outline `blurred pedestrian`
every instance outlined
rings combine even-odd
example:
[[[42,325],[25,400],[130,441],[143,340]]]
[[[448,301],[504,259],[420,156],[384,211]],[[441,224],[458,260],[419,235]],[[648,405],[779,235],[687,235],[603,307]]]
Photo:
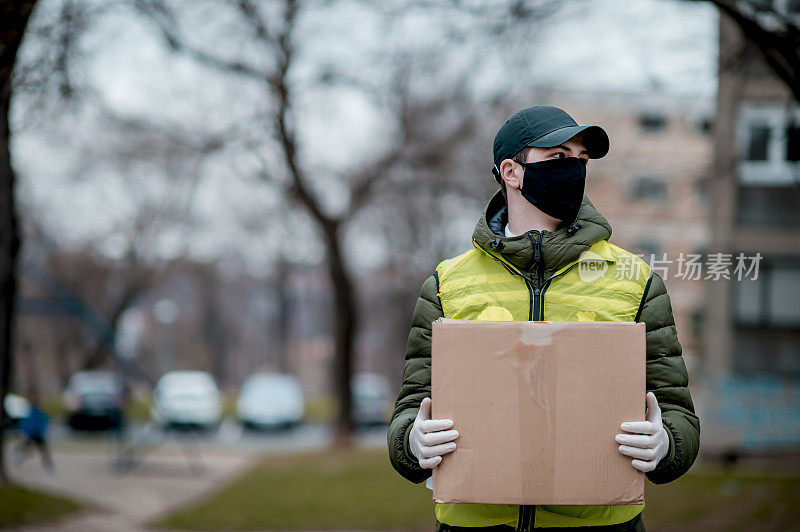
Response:
[[[31,448],[35,447],[39,450],[43,466],[46,471],[51,474],[55,472],[54,465],[48,447],[46,437],[49,422],[49,418],[46,413],[42,410],[38,393],[34,392],[30,398],[30,410],[27,416],[21,420],[20,427],[23,438],[18,444],[13,453],[15,465],[19,467],[26,458]]]
[[[646,323],[646,421],[624,422],[615,438],[619,452],[631,458],[631,464],[655,483],[671,482],[687,472],[699,450],[699,423],[687,385],[689,376],[682,358],[670,302],[663,280],[643,259],[609,242],[611,226],[584,194],[588,161],[606,156],[610,139],[600,126],[580,126],[563,110],[548,106],[536,106],[518,111],[502,125],[495,138],[493,175],[501,187],[490,200],[473,233],[473,249],[440,263],[424,284],[415,309],[407,345],[403,381],[390,424],[388,442],[391,463],[400,474],[412,482],[423,482],[458,444],[457,420],[431,418],[430,377],[431,323],[440,317],[492,321],[640,321]],[[609,531],[644,530],[641,513],[645,505],[520,505],[436,504],[436,531],[483,528],[497,530],[561,529],[576,527]],[[607,267],[588,278],[578,262],[602,260]]]

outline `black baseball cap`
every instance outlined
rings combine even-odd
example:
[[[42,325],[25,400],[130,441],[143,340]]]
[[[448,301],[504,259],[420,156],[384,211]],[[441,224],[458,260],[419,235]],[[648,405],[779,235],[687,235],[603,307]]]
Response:
[[[605,156],[609,150],[609,137],[601,127],[595,125],[587,126],[579,126],[572,117],[560,108],[549,106],[534,106],[516,112],[502,125],[495,136],[493,148],[495,165],[493,172],[498,174],[501,161],[512,157],[522,149],[527,146],[544,148],[557,146],[581,133],[590,158],[596,159]]]

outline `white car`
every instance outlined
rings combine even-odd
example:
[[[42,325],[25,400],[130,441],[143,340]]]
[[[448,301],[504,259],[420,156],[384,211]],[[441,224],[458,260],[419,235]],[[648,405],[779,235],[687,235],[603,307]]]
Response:
[[[361,426],[380,425],[388,423],[391,405],[391,390],[387,379],[381,375],[372,373],[360,373],[353,376],[351,382],[351,389],[353,420],[356,424]]]
[[[282,429],[290,428],[302,422],[305,408],[302,390],[296,378],[290,375],[265,373],[253,375],[246,380],[243,386],[236,405],[238,419],[245,428]]]
[[[173,371],[164,374],[159,380],[154,390],[154,402],[150,412],[154,420],[166,428],[209,429],[219,425],[222,417],[222,403],[220,393],[212,376],[206,372],[198,371]]]

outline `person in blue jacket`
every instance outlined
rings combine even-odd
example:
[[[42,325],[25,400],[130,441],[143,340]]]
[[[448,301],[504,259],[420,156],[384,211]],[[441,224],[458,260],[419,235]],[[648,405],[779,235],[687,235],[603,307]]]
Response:
[[[23,435],[23,439],[16,448],[15,457],[15,462],[18,467],[22,464],[32,446],[37,447],[41,455],[43,467],[50,473],[54,473],[54,465],[47,444],[46,435],[49,422],[49,418],[45,412],[41,408],[38,394],[35,393],[31,395],[30,404],[30,410],[28,414],[20,423],[20,429]]]

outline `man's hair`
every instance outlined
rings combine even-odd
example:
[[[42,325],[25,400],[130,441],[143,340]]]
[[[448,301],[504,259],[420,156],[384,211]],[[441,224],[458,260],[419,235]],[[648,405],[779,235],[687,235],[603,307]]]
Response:
[[[523,164],[527,162],[527,157],[532,148],[528,146],[524,147],[514,155],[510,159],[520,164]],[[497,179],[500,185],[501,193],[507,204],[507,194],[505,182],[499,174],[499,167]]]

